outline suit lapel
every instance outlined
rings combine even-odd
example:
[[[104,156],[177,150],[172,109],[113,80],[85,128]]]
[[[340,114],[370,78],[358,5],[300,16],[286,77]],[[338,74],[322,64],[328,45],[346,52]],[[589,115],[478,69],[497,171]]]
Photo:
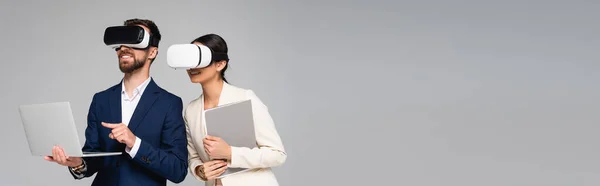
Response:
[[[196,122],[196,126],[201,126],[201,130],[203,135],[207,135],[206,130],[204,123],[204,96],[202,95],[201,94],[199,102],[200,101],[196,109],[200,112],[197,113]]]
[[[128,126],[132,132],[134,132],[148,112],[156,100],[159,96],[160,90],[153,80],[151,80],[144,91],[136,108],[128,125]]]
[[[218,106],[223,106],[221,105],[227,104],[231,102],[232,102],[231,99],[229,88],[230,85],[229,84],[224,82],[221,92],[221,94],[219,98],[219,101]]]
[[[199,96],[199,103],[197,106],[197,110],[199,110],[196,117],[197,126],[201,126],[202,133],[207,136],[207,132],[204,117],[204,95]],[[231,101],[229,99],[230,96],[228,95],[230,91],[227,83],[224,83],[219,100],[217,106],[220,106],[226,104]]]
[[[111,121],[107,121],[107,122],[112,123],[121,123],[122,121],[122,111],[121,102],[122,96],[121,98],[122,84],[122,80],[113,90],[110,95],[109,98],[110,117]]]
[[[109,115],[108,121],[103,121],[101,122],[114,123],[121,123],[122,121],[122,108],[121,104],[122,96],[121,98],[122,85],[123,81],[120,82],[122,83],[120,83],[113,88],[109,95],[108,99],[110,116]],[[115,149],[123,150],[125,146],[126,145],[122,144],[115,140],[109,140],[108,143],[112,145],[108,145],[110,146],[116,145]],[[110,132],[111,129],[105,128],[107,129],[107,133],[111,133]],[[98,124],[101,128],[102,127],[99,122]],[[108,134],[105,136],[108,137]]]

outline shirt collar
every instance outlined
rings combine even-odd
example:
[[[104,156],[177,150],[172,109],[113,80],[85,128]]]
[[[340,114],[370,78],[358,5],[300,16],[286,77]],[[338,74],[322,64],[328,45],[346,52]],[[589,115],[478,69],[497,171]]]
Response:
[[[137,87],[135,88],[133,93],[134,95],[143,93],[145,89],[149,83],[151,79],[151,77],[150,77],[147,79],[141,84]],[[126,82],[122,81],[122,89],[121,93],[124,94],[126,94],[125,89],[124,83]]]

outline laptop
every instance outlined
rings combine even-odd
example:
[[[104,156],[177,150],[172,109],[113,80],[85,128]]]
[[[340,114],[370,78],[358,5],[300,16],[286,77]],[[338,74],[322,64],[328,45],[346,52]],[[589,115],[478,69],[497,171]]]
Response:
[[[52,148],[56,145],[62,147],[66,155],[72,157],[88,157],[113,156],[122,154],[122,152],[82,152],[82,146],[79,139],[70,104],[69,102],[57,102],[51,103],[21,105],[19,108],[20,115],[30,150],[32,156],[52,156]]]
[[[204,115],[206,126],[206,130],[208,135],[216,136],[221,138],[227,142],[230,146],[253,148],[257,146],[255,134],[253,112],[251,99],[241,101],[219,106],[215,108],[205,110]],[[248,171],[251,169],[243,168],[227,168],[225,172],[217,177],[218,179],[228,176]]]

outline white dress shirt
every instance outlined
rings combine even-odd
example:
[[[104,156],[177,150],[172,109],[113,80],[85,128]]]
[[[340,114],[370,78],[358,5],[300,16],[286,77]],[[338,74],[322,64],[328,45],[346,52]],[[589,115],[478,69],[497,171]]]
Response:
[[[137,87],[134,89],[131,99],[128,95],[125,90],[124,80],[122,86],[121,98],[122,122],[126,125],[128,125],[137,106],[145,89],[149,83],[151,78],[150,77]],[[136,139],[134,145],[131,149],[126,146],[126,152],[133,158],[136,154],[139,148],[141,143],[141,138],[140,140],[136,135]]]
[[[124,83],[126,82],[122,81],[121,101],[122,121],[125,125],[128,125],[137,106],[145,90],[151,79],[150,77],[133,90],[131,99],[126,92]],[[125,151],[133,158],[136,154],[140,146],[142,140],[136,136],[136,139],[134,145],[131,149],[126,147]],[[79,179],[85,175],[74,173]]]

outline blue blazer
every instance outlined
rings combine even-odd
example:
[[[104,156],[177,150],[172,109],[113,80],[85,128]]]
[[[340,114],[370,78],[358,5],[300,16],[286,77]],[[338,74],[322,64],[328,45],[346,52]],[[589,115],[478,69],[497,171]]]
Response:
[[[122,82],[93,96],[87,117],[88,125],[85,131],[86,141],[82,149],[85,152],[103,152],[120,151],[124,154],[117,156],[93,157],[84,157],[87,167],[84,178],[89,177],[97,173],[92,185],[113,186],[119,185],[124,186],[142,186],[166,185],[166,180],[176,183],[182,182],[187,175],[188,163],[187,142],[185,125],[182,114],[183,107],[181,98],[159,87],[152,79],[144,91],[128,125],[133,134],[142,140],[138,151],[133,159],[125,150],[126,145],[108,137],[111,129],[102,126],[100,122],[121,123],[121,86]]]

